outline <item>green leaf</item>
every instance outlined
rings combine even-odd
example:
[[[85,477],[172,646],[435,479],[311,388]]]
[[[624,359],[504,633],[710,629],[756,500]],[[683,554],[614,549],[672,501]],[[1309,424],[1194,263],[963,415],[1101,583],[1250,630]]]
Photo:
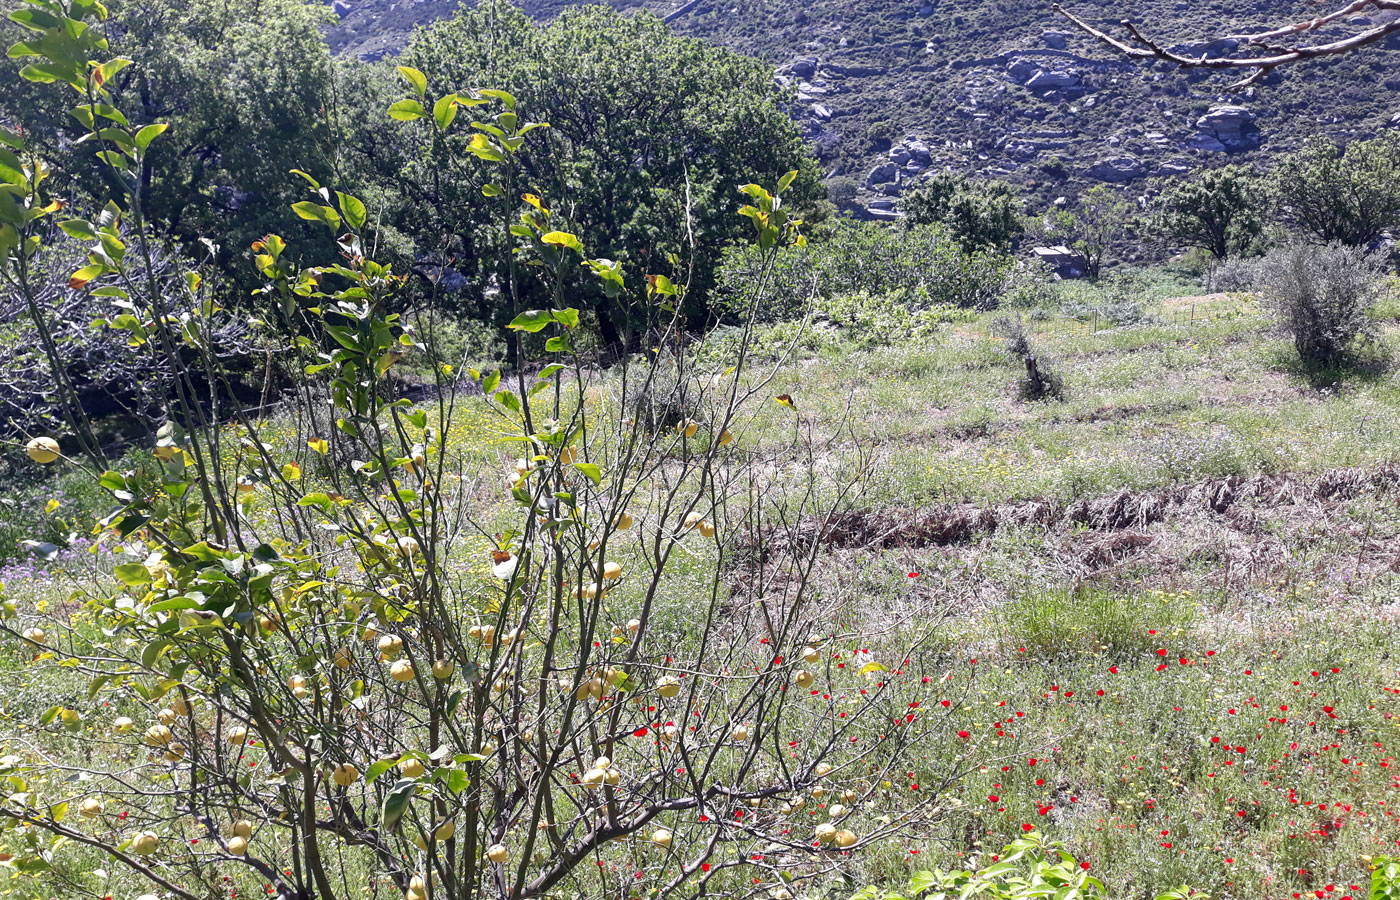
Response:
[[[412,121],[426,117],[427,113],[421,103],[416,100],[409,99],[396,102],[389,107],[388,114],[390,118],[400,121]]]
[[[154,603],[146,609],[151,612],[167,612],[201,608],[201,604],[192,598],[188,597],[178,597]]]
[[[90,264],[79,269],[70,276],[69,287],[74,290],[81,290],[93,279],[107,272],[106,266],[99,264]]]
[[[595,485],[600,485],[602,477],[601,469],[596,464],[588,463],[576,463],[575,468],[591,480]]]
[[[418,783],[412,779],[402,779],[386,794],[381,811],[381,825],[386,829],[392,830],[407,810]]]
[[[24,167],[16,154],[8,148],[0,147],[0,180],[8,184],[24,184],[27,179],[23,171]]]
[[[395,766],[395,761],[391,759],[381,759],[370,766],[365,775],[366,782],[371,783]]]
[[[574,235],[570,233],[559,231],[553,231],[543,235],[541,239],[544,243],[556,246],[560,246],[569,248],[581,253],[583,252],[583,246],[579,239]]]
[[[149,571],[145,565],[140,563],[131,563],[116,566],[114,573],[121,582],[129,586],[138,586],[147,584],[151,581]]]
[[[570,348],[567,336],[563,335],[558,335],[547,339],[545,349],[549,352],[568,352]]]
[[[339,214],[330,207],[317,204],[310,201],[299,201],[291,205],[293,210],[301,218],[310,221],[319,221],[324,223],[333,231],[338,230],[341,222]]]
[[[86,241],[97,240],[98,236],[96,229],[88,221],[78,219],[59,222],[59,227],[64,233],[77,240]]]
[[[532,333],[537,333],[550,324],[556,321],[554,313],[549,310],[529,310],[518,315],[509,323],[508,328]]]
[[[567,328],[571,329],[576,329],[579,324],[579,311],[574,308],[566,308],[561,310],[553,310],[555,321]]]
[[[367,220],[367,210],[365,204],[357,198],[351,195],[337,191],[340,207],[346,221],[356,230],[363,228]]]
[[[789,186],[794,182],[799,173],[796,169],[787,173],[779,180],[778,185],[777,193],[781,194],[786,191]]]
[[[513,412],[520,412],[522,408],[519,398],[511,391],[502,390],[497,392],[494,396],[495,401]]]
[[[425,96],[427,88],[427,79],[425,74],[416,68],[408,66],[401,65],[396,68],[399,73],[410,85],[421,98]]]
[[[456,95],[448,95],[441,98],[434,104],[433,111],[434,120],[440,131],[447,131],[457,115],[458,108]]]
[[[500,162],[504,160],[504,155],[498,147],[497,148],[485,134],[475,134],[468,147],[469,151],[480,158],[495,162]]]
[[[483,96],[499,100],[510,110],[514,110],[516,106],[516,100],[513,95],[503,90],[493,89],[484,89],[478,92]]]
[[[320,183],[308,173],[300,169],[291,169],[289,173],[301,176],[303,178],[309,183],[313,190],[319,191],[321,187]]]
[[[142,665],[147,668],[151,668],[163,653],[172,643],[169,639],[163,638],[158,638],[147,645],[142,652]]]
[[[168,129],[168,123],[158,123],[144,126],[135,137],[135,143],[138,149],[144,152],[152,141],[158,136]]]

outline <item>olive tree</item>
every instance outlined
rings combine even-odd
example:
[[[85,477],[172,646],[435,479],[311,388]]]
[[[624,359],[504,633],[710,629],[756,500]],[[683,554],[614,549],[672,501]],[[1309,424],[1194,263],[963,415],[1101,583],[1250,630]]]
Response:
[[[1262,207],[1263,191],[1258,178],[1245,167],[1232,165],[1204,171],[1192,179],[1168,182],[1156,200],[1152,225],[1160,234],[1175,245],[1204,250],[1218,260],[1223,260],[1246,249],[1258,239],[1263,229]]]
[[[1110,255],[1122,249],[1132,232],[1136,219],[1136,207],[1115,190],[1099,184],[1082,193],[1074,208],[1054,207],[1032,224],[1032,230],[1039,240],[1065,245],[1077,256],[1083,270],[1090,278],[1097,279],[1101,273],[1103,265]]]
[[[111,561],[98,559],[65,604],[3,609],[6,645],[26,652],[35,683],[52,685],[53,704],[10,739],[0,766],[0,835],[16,867],[94,888],[95,869],[116,866],[143,886],[189,900],[226,892],[328,900],[390,891],[410,899],[616,896],[620,882],[659,896],[790,892],[789,885],[844,870],[871,843],[933,822],[942,790],[974,763],[980,742],[955,720],[974,683],[969,670],[925,649],[940,617],[928,609],[870,617],[838,583],[817,578],[831,517],[857,500],[859,481],[819,482],[819,454],[850,443],[839,421],[828,430],[767,393],[774,371],[749,365],[752,318],[722,359],[703,365],[681,333],[685,281],[656,270],[632,280],[614,260],[591,256],[531,180],[522,153],[541,128],[505,90],[432,91],[423,72],[403,66],[407,89],[393,113],[444,136],[459,130],[497,212],[516,351],[542,363],[504,373],[470,371],[433,355],[431,305],[399,311],[405,276],[375,259],[371,212],[362,200],[303,173],[307,196],[293,212],[324,231],[326,264],[298,262],[274,233],[251,248],[268,313],[300,323],[301,398],[282,419],[262,420],[199,390],[199,367],[211,365],[208,337],[225,314],[197,271],[164,282],[142,260],[154,253],[137,185],[161,126],[123,126],[104,86],[124,64],[88,24],[104,14],[95,0],[31,0],[22,21],[43,38],[10,51],[31,61],[26,77],[70,85],[87,111],[112,123],[94,131],[118,194],[98,217],[70,220],[38,176],[43,161],[8,132],[0,159],[0,265],[18,279],[52,223],[89,244],[89,259],[69,280],[118,304],[107,323],[171,366],[171,417],[148,456],[113,466],[71,450],[72,435],[33,437],[26,450],[37,463],[88,467],[115,504],[96,532]],[[578,353],[579,310],[567,302],[573,269],[618,300],[639,280],[654,350],[610,379]],[[784,198],[795,171],[768,188],[746,184],[739,212],[758,247],[771,255],[803,239]],[[431,402],[410,403],[391,372],[409,354],[428,355],[436,380]],[[946,764],[916,791],[891,790],[899,772],[939,747]],[[636,399],[664,386],[683,415],[672,425],[640,416]],[[770,443],[753,426],[772,407],[788,416]],[[522,285],[535,279],[549,304],[526,309]],[[506,458],[469,439],[489,430]]]
[[[1336,242],[1352,246],[1366,246],[1387,230],[1400,225],[1400,136],[1389,134],[1369,140],[1355,141],[1343,147],[1330,138],[1319,136],[1310,139],[1301,150],[1282,158],[1275,170],[1270,184],[1284,222],[1303,234],[1308,241],[1320,244]]]

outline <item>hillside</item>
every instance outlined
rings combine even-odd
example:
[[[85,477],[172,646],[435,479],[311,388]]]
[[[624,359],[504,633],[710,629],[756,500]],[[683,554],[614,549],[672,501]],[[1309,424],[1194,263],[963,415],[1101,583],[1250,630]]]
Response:
[[[1277,73],[1252,90],[1229,94],[1226,78],[1125,62],[1071,29],[1052,11],[1053,0],[747,0],[612,0],[618,8],[645,8],[669,17],[676,30],[771,60],[798,95],[798,112],[829,174],[881,209],[924,172],[947,166],[1015,180],[1044,202],[1076,185],[1097,181],[1128,184],[1150,176],[1176,174],[1229,155],[1259,160],[1297,145],[1302,136],[1319,131],[1343,138],[1372,133],[1400,120],[1400,40],[1328,63]],[[1071,6],[1082,16],[1107,23],[1131,14],[1165,42],[1190,45],[1210,37],[1317,13],[1317,5],[1299,0],[1181,0],[1129,8],[1103,0],[1082,0]],[[396,51],[412,27],[452,13],[454,0],[388,3],[381,0],[336,0],[343,19],[330,35],[334,48],[373,57]],[[570,0],[524,0],[527,11],[543,19],[558,13]],[[1199,44],[1200,52],[1220,52],[1225,46]]]

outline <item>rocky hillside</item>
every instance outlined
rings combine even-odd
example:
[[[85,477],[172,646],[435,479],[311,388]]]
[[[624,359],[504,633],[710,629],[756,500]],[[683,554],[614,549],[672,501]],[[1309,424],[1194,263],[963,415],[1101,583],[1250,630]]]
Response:
[[[1400,126],[1400,40],[1327,63],[1281,72],[1245,92],[1229,94],[1225,76],[1175,72],[1170,65],[1137,65],[1117,58],[1058,19],[1050,0],[610,0],[618,9],[645,8],[668,18],[677,30],[773,61],[779,81],[795,90],[796,110],[827,169],[838,199],[854,198],[876,217],[890,215],[898,196],[927,172],[949,167],[1015,180],[1044,202],[1078,185],[1101,182],[1131,185],[1149,177],[1184,172],[1227,155],[1261,163],[1318,131],[1345,138]],[[1109,24],[1130,16],[1163,41],[1201,53],[1220,54],[1234,49],[1231,41],[1202,41],[1255,26],[1317,15],[1320,7],[1306,0],[1068,0],[1068,6],[1087,18]],[[451,14],[457,0],[334,0],[343,20],[330,36],[336,48],[369,57],[394,52],[413,25]],[[544,19],[573,0],[523,0],[527,11]]]

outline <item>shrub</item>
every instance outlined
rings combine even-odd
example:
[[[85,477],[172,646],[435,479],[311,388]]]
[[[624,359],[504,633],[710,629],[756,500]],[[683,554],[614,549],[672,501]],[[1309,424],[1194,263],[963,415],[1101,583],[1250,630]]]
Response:
[[[1251,292],[1259,287],[1260,269],[1259,260],[1234,257],[1219,262],[1207,269],[1202,278],[1202,288],[1210,293]]]
[[[1015,318],[1000,317],[993,322],[992,331],[1006,341],[1007,352],[1017,364],[1024,366],[1024,373],[1018,384],[1018,394],[1022,400],[1032,402],[1047,399],[1063,399],[1064,387],[1062,378],[1057,371],[1057,365],[1051,358],[1036,352],[1019,316]]]
[[[1009,252],[1024,230],[1022,202],[1016,188],[1004,181],[975,181],[964,175],[945,172],[933,176],[904,198],[901,205],[909,225],[939,224],[949,229],[954,238],[965,251],[991,250]]]
[[[1318,247],[1297,243],[1271,252],[1260,262],[1260,280],[1266,300],[1282,327],[1291,337],[1300,359],[1309,366],[1332,367],[1345,362],[1359,340],[1372,336],[1372,324],[1369,314],[1380,289],[1379,269],[1376,262],[1359,249],[1336,243]]]
[[[1049,306],[1056,300],[1052,274],[1048,268],[1042,264],[1025,260],[1017,260],[1008,269],[1000,289],[999,306],[1020,310],[1036,310]]]
[[[1245,167],[1232,165],[1205,171],[1190,180],[1168,182],[1155,204],[1153,226],[1160,234],[1177,245],[1205,251],[1219,261],[1246,249],[1261,235],[1263,224],[1261,214],[1263,198],[1257,175]]]
[[[823,238],[812,238],[806,247],[784,250],[773,263],[771,300],[755,313],[760,322],[802,317],[813,299],[865,292],[877,296],[900,290],[921,291],[927,306],[946,306],[967,309],[994,308],[1011,261],[1003,255],[985,252],[965,253],[940,225],[891,228],[875,223],[841,223]],[[749,246],[730,249],[721,268],[720,282],[723,308],[729,319],[744,319],[743,291],[760,273],[761,252]]]
[[[1106,886],[1090,873],[1090,864],[1080,862],[1059,842],[1049,840],[1038,831],[1032,831],[995,854],[978,858],[979,865],[970,870],[920,871],[913,874],[906,887],[893,890],[868,887],[854,894],[850,900],[914,900],[918,898],[966,898],[981,897],[987,900],[1040,900],[1044,898],[1094,900],[1104,900],[1109,895]],[[1155,900],[1210,900],[1207,896],[1183,886],[1158,896]]]
[[[1074,318],[1085,319],[1097,318],[1102,323],[1116,327],[1126,327],[1145,323],[1152,319],[1140,300],[1147,288],[1141,278],[1131,274],[1116,273],[1095,283],[1076,285],[1067,289],[1074,292],[1071,298],[1062,304],[1062,312]]]
[[[1162,627],[1190,625],[1195,611],[1146,594],[1117,592],[1090,585],[1083,585],[1076,588],[1041,591],[1016,597],[998,608],[994,613],[998,640],[1010,652],[1028,659],[1055,660],[1078,654],[1103,654],[1113,659],[1124,660],[1152,652],[1156,645],[1141,623],[1148,619]]]
[[[1353,142],[1343,149],[1330,137],[1318,136],[1308,141],[1302,149],[1282,159],[1272,175],[1272,187],[1283,221],[1316,243],[1338,242],[1353,246],[1367,246],[1389,228],[1400,225],[1400,135],[1386,134],[1371,140]]]
[[[1400,900],[1400,858],[1390,857],[1378,857],[1372,861],[1373,869],[1370,896],[1371,900]]]
[[[816,311],[846,333],[856,344],[861,346],[882,345],[911,340],[917,341],[932,338],[943,324],[968,320],[971,311],[952,306],[930,303],[926,291],[920,288],[912,291],[901,289],[881,294],[860,291],[819,300]]]

